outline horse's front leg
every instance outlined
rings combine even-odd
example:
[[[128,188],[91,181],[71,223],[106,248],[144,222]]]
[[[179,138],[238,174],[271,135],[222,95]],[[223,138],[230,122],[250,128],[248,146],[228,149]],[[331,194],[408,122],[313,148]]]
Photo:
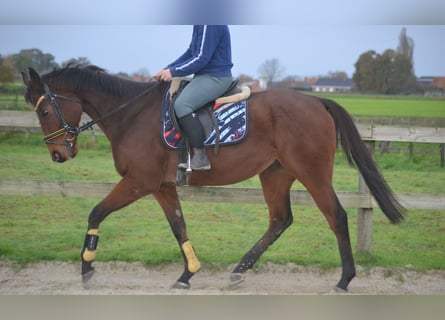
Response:
[[[127,178],[123,178],[113,189],[106,198],[99,203],[90,213],[88,221],[88,229],[85,238],[84,244],[81,253],[82,265],[82,269],[81,273],[83,282],[86,283],[91,278],[94,273],[94,269],[92,264],[96,257],[96,249],[99,238],[99,225],[109,214],[126,206],[151,192],[145,187],[143,187],[141,183],[133,179]]]
[[[171,227],[173,233],[179,244],[184,260],[185,266],[184,271],[172,288],[183,288],[187,289],[191,287],[189,281],[194,274],[200,270],[201,265],[189,240],[188,239],[186,231],[186,224],[182,212],[175,184],[173,183],[166,183],[160,186],[162,187],[153,194],[162,208]]]

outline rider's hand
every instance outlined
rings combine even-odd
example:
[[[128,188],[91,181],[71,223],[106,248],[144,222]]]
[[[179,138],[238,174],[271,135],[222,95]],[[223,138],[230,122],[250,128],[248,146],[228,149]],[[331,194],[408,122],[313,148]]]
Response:
[[[157,79],[164,81],[169,81],[172,77],[170,69],[164,69],[157,72],[154,77]]]

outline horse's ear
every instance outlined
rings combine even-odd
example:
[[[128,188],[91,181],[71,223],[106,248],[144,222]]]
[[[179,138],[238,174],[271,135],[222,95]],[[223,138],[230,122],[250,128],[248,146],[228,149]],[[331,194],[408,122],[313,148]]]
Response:
[[[40,77],[40,76],[35,69],[31,68],[29,68],[29,72],[30,78],[33,82],[37,82],[39,83],[41,82]]]
[[[21,71],[23,81],[26,86],[28,86],[31,81],[30,78],[29,74],[26,73],[22,71],[22,73]]]
[[[37,71],[32,68],[29,68],[29,70],[30,82],[38,89],[39,87],[42,91],[43,89],[43,84],[40,76]]]

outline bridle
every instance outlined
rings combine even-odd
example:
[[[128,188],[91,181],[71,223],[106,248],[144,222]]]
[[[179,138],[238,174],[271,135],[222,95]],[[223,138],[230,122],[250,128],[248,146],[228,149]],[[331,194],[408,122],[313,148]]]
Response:
[[[82,132],[90,128],[97,123],[119,111],[127,107],[130,104],[126,103],[121,105],[115,109],[104,115],[94,120],[88,122],[79,127],[75,127],[68,124],[65,120],[61,112],[58,104],[56,98],[74,102],[81,104],[80,100],[61,95],[51,92],[49,88],[46,83],[43,82],[44,94],[40,96],[36,103],[34,107],[34,111],[37,112],[39,107],[43,100],[48,98],[61,125],[61,129],[55,131],[47,135],[43,138],[46,144],[53,144],[62,145],[68,148],[71,153],[71,147],[73,147],[78,135]],[[53,141],[52,140],[64,134],[67,136],[65,142],[61,142]],[[145,93],[154,89],[156,85],[147,89]],[[155,83],[159,84],[160,80]],[[68,137],[69,134],[72,137]]]
[[[74,127],[68,124],[65,120],[62,114],[58,103],[57,98],[69,101],[75,102],[80,104],[82,102],[80,100],[56,94],[50,91],[47,85],[45,83],[43,85],[45,93],[39,97],[34,107],[34,111],[37,112],[39,109],[40,105],[45,99],[49,99],[52,106],[62,128],[47,135],[43,138],[46,144],[53,144],[62,145],[71,148],[73,147],[79,133],[92,126],[89,126],[84,128]],[[65,142],[61,142],[53,141],[52,140],[62,135],[65,134],[66,138]]]

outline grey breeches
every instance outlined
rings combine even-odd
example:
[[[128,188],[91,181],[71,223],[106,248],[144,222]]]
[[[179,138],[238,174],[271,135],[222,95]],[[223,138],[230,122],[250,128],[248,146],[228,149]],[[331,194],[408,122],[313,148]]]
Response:
[[[207,75],[200,75],[194,77],[178,97],[175,102],[174,107],[176,115],[179,119],[194,112],[209,102],[221,96],[229,87],[233,80],[232,77],[228,77],[218,78]]]

